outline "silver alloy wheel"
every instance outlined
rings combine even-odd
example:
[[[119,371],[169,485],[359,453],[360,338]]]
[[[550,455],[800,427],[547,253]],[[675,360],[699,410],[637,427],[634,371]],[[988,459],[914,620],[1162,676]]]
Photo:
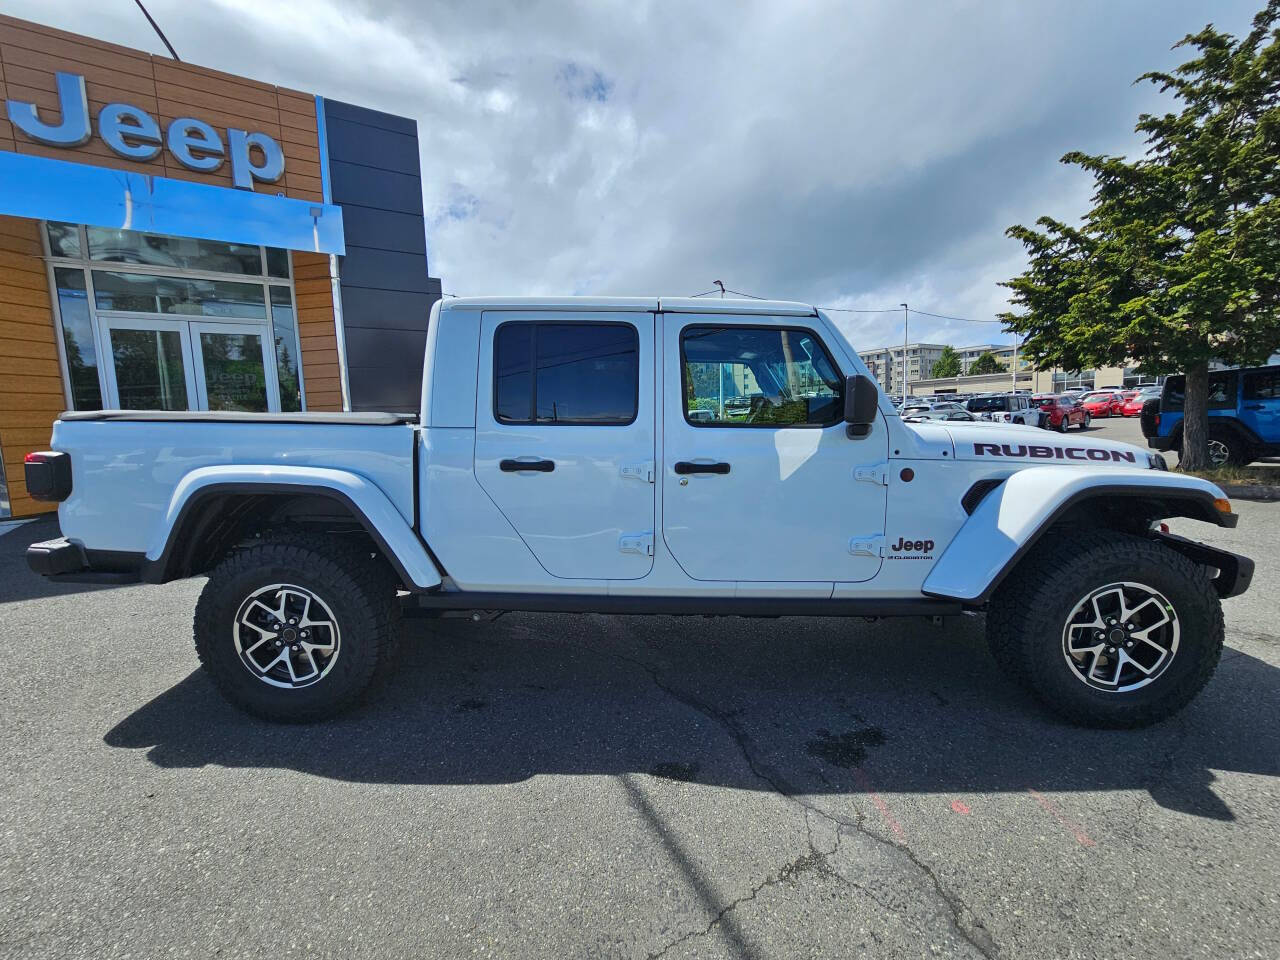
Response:
[[[1062,641],[1064,657],[1076,678],[1093,689],[1121,693],[1136,690],[1152,682],[1167,669],[1177,652],[1180,636],[1180,625],[1174,607],[1164,595],[1148,585],[1128,581],[1109,584],[1091,591],[1074,606],[1064,627]]]
[[[1230,460],[1230,451],[1226,443],[1218,439],[1210,439],[1207,444],[1208,456],[1210,462],[1215,466],[1223,466]]]
[[[337,662],[340,645],[340,632],[335,618],[324,601],[307,589],[290,584],[276,583],[257,589],[243,601],[235,616],[232,628],[235,647],[243,664],[257,678],[272,686],[293,689],[311,685],[323,678]]]

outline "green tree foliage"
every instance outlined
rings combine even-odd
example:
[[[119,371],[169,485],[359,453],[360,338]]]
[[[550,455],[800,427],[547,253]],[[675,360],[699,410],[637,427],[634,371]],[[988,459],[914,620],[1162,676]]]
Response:
[[[938,358],[933,365],[930,377],[937,378],[957,377],[961,372],[961,362],[959,354],[949,344],[942,349]]]
[[[1003,369],[996,357],[989,351],[984,351],[974,362],[971,366],[969,372],[970,375],[992,374],[1001,372]]]
[[[1072,370],[1137,360],[1145,373],[1186,372],[1183,466],[1196,470],[1206,466],[1208,364],[1215,359],[1231,364],[1261,363],[1280,346],[1280,48],[1280,0],[1269,0],[1240,40],[1209,26],[1177,43],[1195,54],[1171,73],[1151,72],[1140,78],[1173,95],[1177,112],[1140,116],[1135,129],[1146,137],[1147,152],[1138,160],[1071,152],[1061,162],[1081,167],[1095,178],[1093,205],[1077,227],[1043,216],[1035,229],[1016,224],[1006,232],[1023,243],[1030,259],[1027,271],[1006,283],[1016,310],[1001,316],[1009,328],[1026,337],[1024,350],[1037,363]]]

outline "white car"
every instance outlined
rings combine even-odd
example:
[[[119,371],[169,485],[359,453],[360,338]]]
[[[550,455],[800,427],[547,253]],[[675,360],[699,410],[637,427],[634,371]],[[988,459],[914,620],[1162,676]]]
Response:
[[[66,413],[54,426],[51,449],[27,457],[26,485],[32,496],[58,503],[62,537],[29,548],[31,568],[56,578],[154,582],[207,574],[194,616],[199,659],[226,698],[260,717],[292,721],[326,718],[355,703],[389,663],[401,616],[435,617],[507,610],[751,616],[941,616],[985,611],[991,649],[1003,671],[1073,722],[1133,727],[1168,717],[1204,687],[1224,642],[1220,600],[1246,590],[1254,567],[1247,558],[1161,532],[1160,520],[1182,516],[1229,528],[1237,519],[1220,487],[1197,477],[1165,472],[1163,458],[1128,444],[1089,437],[1073,442],[1021,425],[903,420],[887,401],[857,354],[824,311],[799,303],[668,298],[448,299],[432,308],[419,413],[263,414],[115,411]],[[730,413],[725,396],[750,399]]]

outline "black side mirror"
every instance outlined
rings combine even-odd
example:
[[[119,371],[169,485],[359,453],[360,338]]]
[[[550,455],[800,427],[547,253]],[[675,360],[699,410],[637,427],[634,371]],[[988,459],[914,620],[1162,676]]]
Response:
[[[865,436],[869,434],[878,412],[879,389],[876,381],[864,375],[858,374],[846,378],[844,401],[844,419],[847,425],[847,434],[852,438]]]

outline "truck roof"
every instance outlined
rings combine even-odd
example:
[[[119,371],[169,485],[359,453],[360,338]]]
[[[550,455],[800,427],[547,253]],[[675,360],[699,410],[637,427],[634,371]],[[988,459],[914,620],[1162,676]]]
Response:
[[[764,300],[674,297],[603,297],[569,296],[565,297],[482,297],[448,298],[441,302],[441,310],[505,310],[614,311],[637,312],[668,311],[690,313],[727,314],[753,314],[815,316],[817,311],[813,306],[797,302]]]

